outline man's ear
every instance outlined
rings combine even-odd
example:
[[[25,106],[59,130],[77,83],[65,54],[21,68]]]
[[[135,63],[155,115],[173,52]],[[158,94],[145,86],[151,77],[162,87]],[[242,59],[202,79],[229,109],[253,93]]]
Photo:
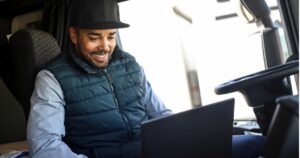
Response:
[[[77,28],[71,27],[69,29],[69,33],[71,41],[73,44],[77,44],[78,33],[76,29]]]

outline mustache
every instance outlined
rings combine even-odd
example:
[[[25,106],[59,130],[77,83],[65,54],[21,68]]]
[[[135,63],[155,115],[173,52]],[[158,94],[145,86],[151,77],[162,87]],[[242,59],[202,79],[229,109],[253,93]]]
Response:
[[[109,53],[106,51],[95,51],[90,53],[92,54],[90,55],[103,55]]]

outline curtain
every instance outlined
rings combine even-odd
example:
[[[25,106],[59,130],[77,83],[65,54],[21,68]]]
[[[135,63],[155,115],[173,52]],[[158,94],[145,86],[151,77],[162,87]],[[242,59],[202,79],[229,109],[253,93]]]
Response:
[[[68,29],[70,22],[70,17],[71,5],[74,0],[45,0],[44,7],[42,26],[44,31],[48,32],[54,36],[60,46],[62,50],[62,51],[67,47],[68,35]]]

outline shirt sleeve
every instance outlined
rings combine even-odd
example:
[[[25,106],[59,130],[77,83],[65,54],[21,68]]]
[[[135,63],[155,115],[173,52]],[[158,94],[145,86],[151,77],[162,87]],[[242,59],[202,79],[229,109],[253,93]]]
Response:
[[[143,69],[141,68],[143,72],[142,71],[143,77],[143,82],[145,89],[145,94],[144,103],[146,107],[146,109],[148,116],[150,119],[160,117],[164,115],[168,115],[172,114],[172,111],[168,108],[165,105],[155,93],[152,88],[150,84],[146,79]]]
[[[64,98],[62,90],[58,82],[54,77],[52,73],[46,70],[43,70],[38,73],[35,83],[35,88],[31,98],[31,108],[30,115],[28,120],[27,129],[27,140],[29,144],[30,153],[33,158],[37,157],[38,158],[54,157],[65,158],[87,158],[83,155],[77,155],[62,141],[62,137],[65,136],[64,115],[64,107],[65,103],[63,98]]]

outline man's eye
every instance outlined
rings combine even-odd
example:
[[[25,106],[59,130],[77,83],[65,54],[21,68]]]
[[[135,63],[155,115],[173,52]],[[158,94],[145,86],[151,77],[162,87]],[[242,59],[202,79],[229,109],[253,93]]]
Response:
[[[93,41],[97,40],[99,38],[97,37],[89,37],[90,40]]]
[[[112,40],[116,38],[114,36],[110,36],[109,35],[108,40]]]

